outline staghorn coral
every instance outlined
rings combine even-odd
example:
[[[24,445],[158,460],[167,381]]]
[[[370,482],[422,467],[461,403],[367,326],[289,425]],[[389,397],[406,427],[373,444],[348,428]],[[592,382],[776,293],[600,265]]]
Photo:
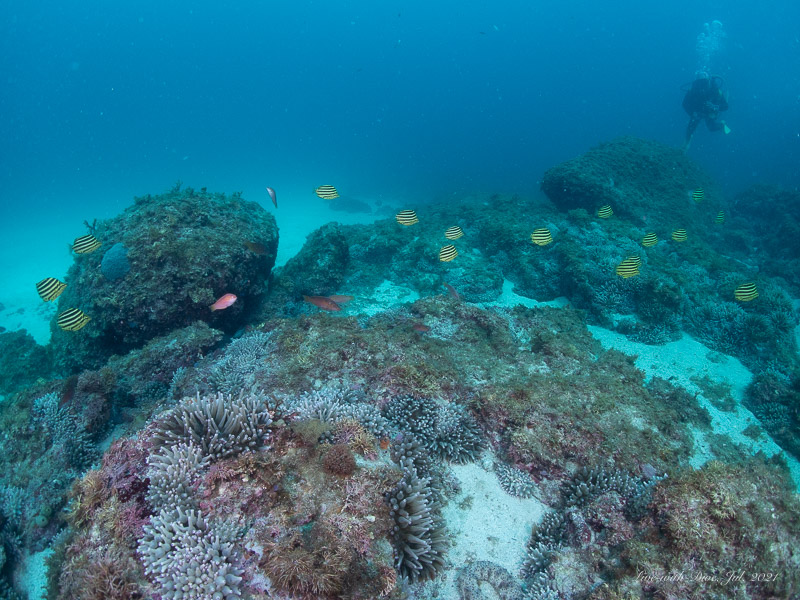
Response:
[[[172,446],[164,446],[156,453],[150,455],[147,460],[149,466],[147,473],[150,483],[146,498],[150,505],[158,510],[164,510],[171,511],[180,507],[184,509],[196,508],[195,490],[194,485],[210,461],[209,456],[203,456],[199,447],[191,443],[180,443]]]
[[[458,463],[462,463],[474,460],[482,448],[483,444],[478,425],[462,406],[455,404],[443,404],[429,398],[398,397],[389,402],[385,409],[386,418],[399,429],[417,436],[430,452],[442,458]]]
[[[550,512],[545,514],[541,522],[533,528],[532,534],[527,549],[527,557],[523,566],[522,573],[524,577],[530,578],[545,570],[552,560],[555,553],[564,541],[566,526],[564,514],[560,512]]]
[[[523,498],[531,498],[535,493],[536,489],[536,485],[528,473],[526,473],[509,465],[498,463],[495,466],[495,472],[502,488],[510,495]]]
[[[157,424],[153,438],[153,444],[157,447],[191,442],[200,447],[204,454],[215,460],[235,455],[248,450],[254,450],[260,446],[272,421],[264,394],[241,394],[237,397],[218,393],[214,396],[202,396],[198,395],[194,398],[185,398],[180,405],[169,411]]]
[[[493,589],[500,600],[523,600],[523,593],[520,585],[508,571],[499,565],[489,561],[477,561],[460,569],[457,578],[457,587],[461,600],[483,600],[485,597],[480,588],[480,582],[487,582]]]
[[[386,494],[386,499],[390,507],[390,515],[395,523],[391,533],[393,540],[395,553],[395,567],[402,576],[407,577],[413,582],[433,577],[444,566],[445,538],[444,523],[440,516],[439,502],[429,484],[429,480],[418,476],[415,469],[406,467],[402,478],[395,488]]]
[[[240,596],[241,570],[235,567],[234,542],[237,536],[233,527],[207,522],[200,511],[189,510],[183,511],[180,507],[173,511],[161,511],[153,517],[150,524],[144,527],[144,535],[139,542],[137,551],[148,575],[157,587],[157,591],[165,600],[205,600],[212,599],[229,600]]]
[[[209,375],[209,383],[214,391],[227,394],[231,394],[238,390],[252,388],[256,383],[256,375],[264,366],[265,359],[273,353],[276,347],[269,333],[259,332],[254,332],[234,340],[226,348],[223,357],[212,364]]]

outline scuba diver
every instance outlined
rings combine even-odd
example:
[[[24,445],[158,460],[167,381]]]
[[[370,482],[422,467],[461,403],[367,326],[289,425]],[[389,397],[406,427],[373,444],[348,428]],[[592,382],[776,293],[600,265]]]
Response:
[[[717,131],[722,130],[726,134],[730,133],[730,129],[724,121],[720,119],[720,113],[728,109],[727,93],[723,90],[724,80],[718,76],[711,76],[701,72],[688,88],[682,104],[684,109],[690,117],[686,132],[684,150],[688,149],[694,133],[701,120],[705,120],[707,127],[710,131]]]

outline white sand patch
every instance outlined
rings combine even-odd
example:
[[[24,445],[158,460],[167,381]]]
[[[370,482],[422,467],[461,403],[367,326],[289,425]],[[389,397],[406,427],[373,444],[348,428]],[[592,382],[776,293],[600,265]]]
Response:
[[[415,290],[410,287],[395,284],[389,280],[385,280],[374,289],[368,297],[358,297],[348,305],[353,307],[352,313],[357,313],[372,316],[396,306],[413,303],[421,297]]]
[[[606,348],[614,348],[628,355],[636,355],[635,366],[644,372],[647,380],[656,375],[697,395],[698,403],[711,414],[713,432],[730,437],[731,441],[746,448],[754,454],[760,450],[770,457],[780,452],[786,460],[796,485],[800,488],[800,462],[786,453],[766,434],[755,440],[743,434],[746,427],[761,424],[742,404],[746,387],[752,379],[752,375],[737,359],[711,350],[685,333],[680,340],[660,346],[652,346],[630,341],[623,335],[601,327],[589,326],[590,333]],[[737,407],[732,411],[720,411],[702,394],[702,390],[690,378],[704,376],[729,385]],[[698,468],[714,457],[702,431],[693,430],[695,441],[695,452],[689,461],[694,468]]]
[[[461,492],[444,507],[443,514],[448,530],[448,538],[452,543],[447,553],[447,568],[434,580],[420,585],[426,597],[444,599],[457,599],[459,595],[455,587],[456,576],[460,567],[477,560],[488,560],[503,566],[516,578],[524,560],[533,525],[540,522],[547,507],[535,499],[522,499],[511,496],[502,489],[494,472],[486,469],[479,462],[465,465],[454,465],[450,467],[462,486]],[[484,462],[491,465],[491,459],[487,458]]]
[[[53,549],[46,549],[40,552],[24,556],[19,567],[14,574],[15,584],[26,593],[28,600],[43,600],[46,596],[47,574],[47,567],[45,562],[49,556],[53,553]]]
[[[541,302],[519,295],[514,292],[514,283],[504,278],[501,296],[492,301],[483,303],[476,303],[476,305],[484,308],[491,307],[505,307],[510,308],[518,305],[522,305],[530,308],[542,306],[550,306],[560,308],[569,305],[569,300],[564,297],[559,297],[553,300]]]

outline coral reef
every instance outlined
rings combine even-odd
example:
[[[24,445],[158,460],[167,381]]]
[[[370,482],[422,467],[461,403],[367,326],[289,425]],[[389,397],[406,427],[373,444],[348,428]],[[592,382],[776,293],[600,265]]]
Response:
[[[501,600],[523,600],[523,594],[520,584],[505,569],[494,563],[487,561],[477,561],[467,566],[463,567],[459,570],[457,581],[457,588],[460,595],[460,600],[482,600],[484,596],[479,587],[480,582],[485,581],[491,586]]]
[[[24,331],[0,332],[0,395],[9,395],[33,383],[39,378],[49,378],[53,373],[51,348],[38,345],[31,335]]]
[[[103,275],[108,279],[112,281],[122,279],[130,270],[130,262],[127,257],[128,250],[123,244],[118,242],[106,251],[103,256],[101,262],[100,269]]]
[[[95,235],[109,248],[122,243],[126,249],[130,270],[122,284],[119,279],[119,262],[109,277],[103,275],[101,253],[78,255],[66,278],[68,286],[59,299],[59,307],[79,307],[91,317],[91,322],[78,333],[61,331],[53,322],[51,343],[60,369],[68,372],[83,368],[96,368],[111,355],[140,347],[153,338],[201,319],[230,334],[243,325],[248,311],[254,309],[262,295],[276,256],[278,235],[274,218],[256,203],[246,201],[237,194],[227,196],[177,187],[167,194],[139,197],[122,215],[97,224]],[[224,311],[211,312],[208,307],[225,293],[236,293],[237,303]]]
[[[153,443],[159,446],[186,443],[196,444],[202,451],[203,455],[217,460],[258,448],[264,441],[268,428],[272,421],[266,403],[265,395],[242,393],[235,397],[218,393],[214,396],[206,396],[186,399],[159,421],[153,436]]]

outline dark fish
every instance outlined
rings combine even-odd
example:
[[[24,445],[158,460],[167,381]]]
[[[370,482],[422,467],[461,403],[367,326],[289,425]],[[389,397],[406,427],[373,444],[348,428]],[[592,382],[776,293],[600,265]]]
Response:
[[[697,188],[697,189],[693,191],[692,196],[693,200],[697,203],[701,203],[703,201],[704,197],[704,192],[703,188]]]
[[[639,275],[639,266],[642,260],[638,257],[628,257],[619,264],[616,268],[616,273],[620,276],[627,279],[634,276]]]
[[[245,241],[244,244],[245,247],[252,252],[259,255],[267,255],[267,250],[266,246],[260,243],[256,242],[249,241]]]
[[[643,237],[641,242],[642,246],[646,247],[650,247],[655,245],[658,241],[657,235],[653,232],[649,232]]]
[[[744,302],[751,301],[758,297],[758,293],[756,285],[753,281],[739,285],[735,290],[734,295],[735,299]]]
[[[275,208],[277,208],[277,200],[275,191],[273,188],[266,186],[266,190],[270,197]]]
[[[408,210],[402,210],[396,214],[396,221],[400,224],[406,226],[410,226],[415,224],[419,222],[416,214],[414,210],[406,209]]]
[[[430,327],[425,325],[422,323],[417,322],[413,325],[413,329],[418,332],[422,333],[426,333],[430,331]]]
[[[318,187],[314,190],[315,194],[319,197],[327,200],[334,199],[339,197],[338,191],[336,189],[333,185],[323,185]]]
[[[68,308],[57,316],[57,324],[62,330],[69,331],[77,331],[83,328],[92,318],[79,309],[75,308]]]
[[[613,215],[613,211],[610,205],[604,205],[598,209],[597,213],[597,217],[605,219],[609,218]]]
[[[101,242],[92,234],[86,234],[88,235],[81,236],[75,239],[73,243],[72,250],[76,253],[81,254],[94,252],[96,250],[101,246]]]
[[[449,295],[455,299],[456,300],[461,300],[460,296],[457,292],[453,286],[445,282],[443,282],[443,286],[447,289]]]
[[[673,230],[672,235],[672,239],[677,242],[683,242],[687,240],[687,233],[685,229],[682,228]]]
[[[63,291],[66,288],[67,284],[62,282],[55,278],[49,277],[39,281],[36,285],[37,291],[43,301],[47,302],[55,300]]]
[[[341,311],[341,306],[329,297],[319,296],[309,296],[303,295],[303,299],[307,302],[321,309],[328,311]]]
[[[550,230],[547,228],[536,228],[530,236],[533,243],[540,246],[544,246],[550,244],[553,240]]]
[[[720,210],[717,214],[714,220],[715,225],[716,224],[723,224],[725,219],[725,215],[723,210]]]
[[[445,237],[449,240],[455,240],[460,238],[464,236],[463,230],[458,226],[452,226],[445,231]]]
[[[439,253],[439,257],[440,261],[445,262],[453,261],[452,260],[458,256],[458,252],[454,245],[446,245],[441,248]]]

